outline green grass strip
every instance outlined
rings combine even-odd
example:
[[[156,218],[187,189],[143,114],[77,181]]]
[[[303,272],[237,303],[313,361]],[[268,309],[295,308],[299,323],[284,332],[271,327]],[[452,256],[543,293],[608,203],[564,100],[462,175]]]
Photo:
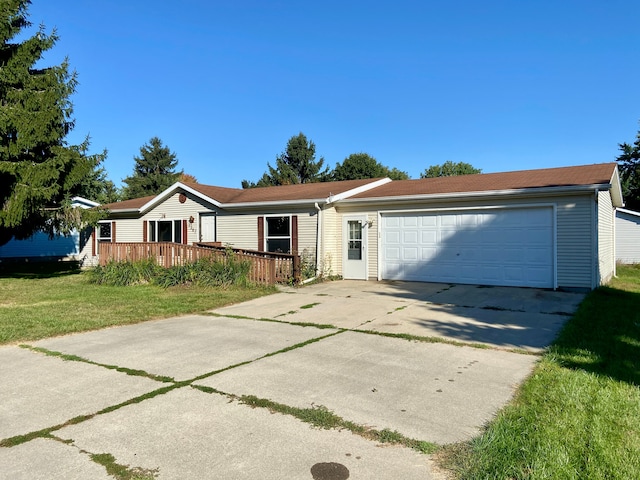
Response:
[[[419,342],[430,343],[440,343],[460,347],[468,347],[487,350],[497,350],[528,355],[539,356],[543,353],[516,348],[504,349],[485,344],[468,342],[462,342],[438,337],[422,336],[418,336],[410,334],[385,332],[361,329],[347,329],[347,331],[400,339]]]
[[[378,430],[351,422],[342,418],[323,406],[314,406],[310,408],[299,408],[286,405],[251,395],[244,395],[237,398],[242,403],[255,408],[265,408],[270,411],[292,416],[315,427],[325,429],[345,429],[364,438],[382,443],[396,444],[411,448],[423,453],[434,453],[440,447],[432,443],[409,438],[396,431],[392,431],[388,429]]]
[[[307,304],[300,307],[302,309],[310,309],[316,306],[321,304],[318,302],[315,303]]]
[[[206,312],[204,315],[212,316],[222,318],[227,318],[247,320],[268,322],[286,324],[296,326],[307,327],[311,327],[319,329],[339,329],[335,325],[329,324],[320,324],[309,322],[295,322],[282,320],[271,318],[256,318],[238,315],[232,315],[220,314],[213,312]],[[278,316],[284,316],[288,314],[282,314]],[[296,313],[294,311],[288,313]]]
[[[102,454],[90,454],[91,460],[100,465],[104,466],[108,474],[118,480],[154,480],[159,470],[150,470],[137,467],[132,468],[128,466],[116,463],[115,458],[112,454],[104,453]]]
[[[245,395],[239,396],[221,391],[210,387],[199,385],[191,385],[191,387],[206,393],[222,395],[238,401],[253,408],[265,408],[271,412],[292,416],[317,428],[326,429],[345,429],[364,438],[381,443],[395,444],[405,446],[426,454],[435,453],[441,447],[432,443],[409,438],[396,431],[392,431],[388,429],[378,430],[343,419],[324,406],[314,406],[310,408],[300,408],[290,406],[252,395]]]
[[[95,413],[75,417],[63,423],[43,429],[25,434],[7,438],[0,440],[0,447],[13,447],[27,442],[37,438],[52,438],[52,433],[67,426],[81,423],[100,415],[112,412],[126,406],[138,403],[151,398],[168,393],[169,391],[187,386],[188,382],[180,382],[155,390],[112,406],[107,407]]]
[[[35,347],[21,343],[20,347],[26,349],[40,353],[49,356],[59,358],[66,361],[72,361],[79,362],[102,367],[110,370],[114,370],[131,376],[135,376],[147,378],[164,383],[176,383],[175,379],[171,377],[151,374],[142,370],[133,369],[95,362],[82,357],[50,350],[40,347]]]
[[[446,447],[438,455],[441,465],[450,469],[461,479],[515,479],[538,480],[553,478],[573,480],[590,479],[640,479],[640,307],[640,266],[618,266],[618,278],[613,279],[609,287],[602,287],[589,293],[527,380],[521,385],[513,401],[498,414],[481,436],[470,442]]]

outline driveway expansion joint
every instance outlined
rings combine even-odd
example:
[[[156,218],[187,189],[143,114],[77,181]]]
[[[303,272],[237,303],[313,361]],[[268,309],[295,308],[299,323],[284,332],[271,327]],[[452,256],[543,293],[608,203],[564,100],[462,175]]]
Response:
[[[38,353],[43,354],[47,356],[60,358],[64,361],[72,361],[79,362],[108,369],[109,370],[114,370],[127,375],[142,377],[163,383],[176,383],[175,379],[171,377],[151,374],[142,370],[134,369],[95,362],[85,358],[76,355],[64,354],[66,353],[51,350],[41,347],[36,347],[26,344],[20,344],[19,347]]]

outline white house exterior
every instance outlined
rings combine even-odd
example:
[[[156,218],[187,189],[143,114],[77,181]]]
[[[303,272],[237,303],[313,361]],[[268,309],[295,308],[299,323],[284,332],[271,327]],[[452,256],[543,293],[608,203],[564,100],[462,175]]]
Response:
[[[323,269],[350,279],[375,280],[398,280],[571,289],[591,289],[608,281],[615,273],[615,208],[623,205],[616,163],[454,177],[396,181],[375,179],[269,187],[243,190],[193,184],[176,184],[157,196],[106,205],[112,212],[96,240],[116,242],[171,241],[182,243],[213,241],[239,248],[267,251],[289,251],[313,257]]]
[[[621,263],[626,264],[631,264],[640,263],[640,213],[622,208],[616,209],[615,232],[616,260]]]

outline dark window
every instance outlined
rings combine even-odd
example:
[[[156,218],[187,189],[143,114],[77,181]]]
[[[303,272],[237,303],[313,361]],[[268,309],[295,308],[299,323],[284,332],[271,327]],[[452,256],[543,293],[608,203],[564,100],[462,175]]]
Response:
[[[291,241],[290,216],[284,216],[282,217],[265,217],[265,235],[266,251],[277,253],[291,253]]]
[[[111,222],[105,222],[103,223],[99,223],[98,226],[98,241],[101,242],[110,242],[112,237],[111,232]]]

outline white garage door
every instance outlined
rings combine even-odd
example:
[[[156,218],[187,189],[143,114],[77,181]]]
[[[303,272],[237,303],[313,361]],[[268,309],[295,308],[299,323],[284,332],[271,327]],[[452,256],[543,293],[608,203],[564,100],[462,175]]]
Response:
[[[383,279],[435,282],[554,288],[554,259],[553,208],[546,207],[435,213],[416,213],[382,214],[381,275]]]

